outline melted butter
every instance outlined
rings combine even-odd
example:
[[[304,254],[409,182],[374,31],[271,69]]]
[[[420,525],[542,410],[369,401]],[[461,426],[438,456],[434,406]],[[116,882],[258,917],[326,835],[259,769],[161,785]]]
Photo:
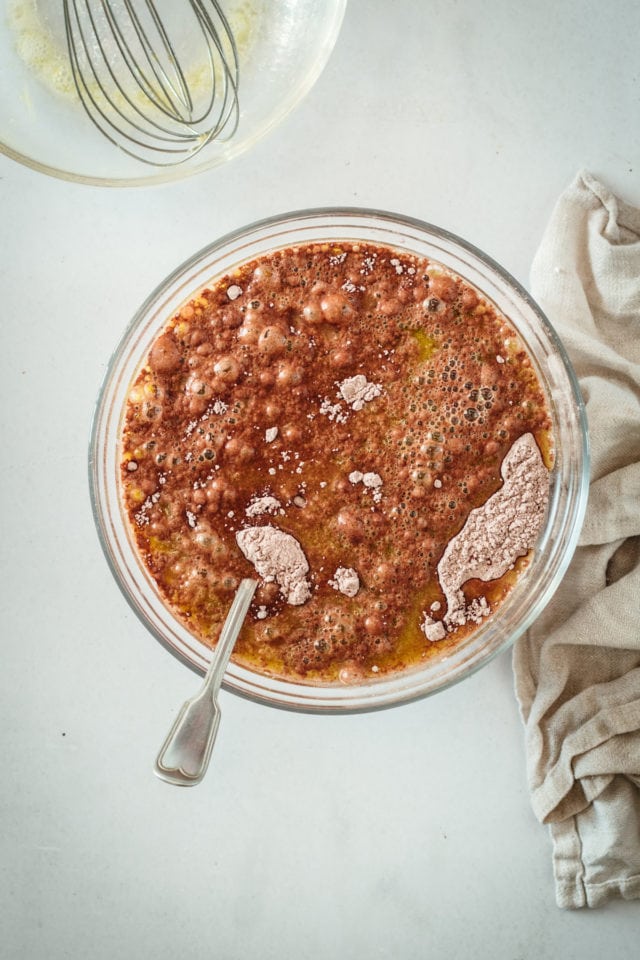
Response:
[[[19,56],[34,75],[55,93],[74,100],[77,95],[66,48],[62,42],[63,33],[61,26],[56,27],[49,22],[46,11],[39,8],[43,5],[30,0],[16,0],[7,7],[7,23],[14,36],[14,46]],[[63,9],[60,2],[60,14]]]
[[[425,329],[420,328],[410,331],[412,336],[418,347],[418,361],[423,362],[430,360],[438,348],[438,344],[437,340],[430,336]]]
[[[552,469],[555,462],[555,448],[551,431],[547,429],[535,431],[534,436],[539,447],[542,459],[544,464],[548,470]]]
[[[149,539],[149,549],[152,554],[166,554],[172,552],[175,548],[170,541],[163,540],[152,535]]]

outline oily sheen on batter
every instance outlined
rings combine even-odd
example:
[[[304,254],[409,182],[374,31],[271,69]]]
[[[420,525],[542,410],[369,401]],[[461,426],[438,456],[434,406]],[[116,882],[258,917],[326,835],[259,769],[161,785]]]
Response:
[[[258,576],[260,584],[233,657],[252,670],[310,683],[355,683],[417,666],[461,641],[499,607],[528,561],[545,517],[553,455],[550,418],[543,391],[526,350],[510,322],[465,281],[424,258],[382,246],[351,241],[288,247],[247,263],[202,291],[167,322],[130,390],[121,435],[121,493],[139,554],[168,606],[204,643],[214,644],[233,592],[242,576]]]

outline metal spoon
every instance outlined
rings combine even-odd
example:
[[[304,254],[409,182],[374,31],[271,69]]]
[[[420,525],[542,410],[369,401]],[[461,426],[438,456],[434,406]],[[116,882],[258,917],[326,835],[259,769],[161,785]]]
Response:
[[[206,773],[221,717],[217,696],[227,664],[257,586],[257,581],[250,579],[242,579],[224,624],[202,687],[198,694],[184,703],[160,750],[153,770],[159,778],[176,785],[189,786],[199,783]]]

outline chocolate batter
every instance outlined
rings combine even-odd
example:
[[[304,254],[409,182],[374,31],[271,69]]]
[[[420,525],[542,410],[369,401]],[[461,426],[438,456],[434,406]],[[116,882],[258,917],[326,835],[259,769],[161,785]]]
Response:
[[[547,472],[553,461],[551,423],[544,394],[526,350],[510,322],[466,282],[425,259],[383,246],[344,242],[291,247],[262,257],[217,280],[168,321],[131,388],[122,430],[122,497],[139,552],[167,604],[200,640],[213,645],[238,580],[257,571],[239,544],[286,544],[306,561],[303,591],[284,590],[277,559],[260,554],[264,575],[233,657],[251,669],[306,682],[354,682],[414,667],[460,641],[499,606],[528,561],[529,551],[519,544],[506,571],[495,580],[472,579],[459,586],[455,619],[447,616],[447,597],[437,570],[449,542],[462,531],[471,511],[485,504],[502,486],[501,465],[516,441],[529,434]],[[549,478],[536,493],[536,519],[542,522]],[[337,571],[349,571],[349,591],[337,589]],[[250,533],[263,526],[288,534],[288,538]],[[523,496],[520,512],[525,525],[531,500]]]

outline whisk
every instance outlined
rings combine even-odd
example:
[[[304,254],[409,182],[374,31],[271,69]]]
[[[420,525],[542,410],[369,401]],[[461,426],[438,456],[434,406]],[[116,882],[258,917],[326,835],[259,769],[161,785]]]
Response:
[[[70,61],[77,92],[90,119],[106,138],[130,156],[150,165],[167,166],[183,163],[213,140],[227,140],[234,135],[239,119],[238,89],[239,79],[238,51],[231,27],[217,0],[116,0],[63,0],[65,28]]]

